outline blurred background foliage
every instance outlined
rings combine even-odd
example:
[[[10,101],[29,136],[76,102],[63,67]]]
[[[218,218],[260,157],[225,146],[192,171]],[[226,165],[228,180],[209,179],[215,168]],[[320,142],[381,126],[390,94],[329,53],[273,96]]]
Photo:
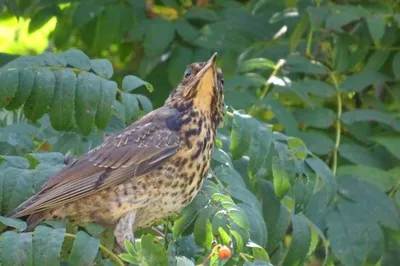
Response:
[[[219,131],[218,149],[214,157],[218,162],[230,165],[234,173],[214,164],[213,170],[223,183],[239,173],[240,183],[262,206],[260,231],[253,231],[251,235],[265,234],[265,239],[251,239],[269,253],[261,255],[253,248],[252,257],[246,257],[235,239],[234,244],[238,255],[230,265],[242,264],[256,257],[279,265],[397,265],[400,260],[400,134],[400,6],[397,0],[338,0],[334,1],[304,0],[275,1],[271,0],[161,0],[157,1],[113,0],[0,0],[0,66],[19,66],[15,59],[22,55],[37,55],[47,52],[60,53],[74,49],[71,56],[90,63],[88,58],[107,58],[112,65],[102,62],[91,62],[101,68],[96,73],[117,82],[120,102],[113,105],[113,116],[101,122],[96,118],[96,127],[76,121],[81,131],[61,126],[56,132],[52,114],[44,116],[34,123],[19,110],[0,112],[0,154],[5,162],[11,156],[23,156],[27,153],[48,151],[65,153],[71,151],[77,156],[103,141],[104,135],[120,130],[143,113],[162,105],[172,88],[178,84],[187,65],[195,61],[204,61],[217,51],[225,80],[226,126]],[[200,231],[194,241],[178,237],[176,253],[201,262],[210,254],[211,240],[202,238]],[[322,159],[306,158],[307,164],[323,181],[323,186],[304,167],[304,159],[312,153]],[[223,191],[237,200],[246,202],[244,191]],[[202,226],[208,227],[206,219],[185,233],[195,232]],[[270,124],[274,134],[273,141],[269,130],[261,129],[263,123]],[[205,247],[206,251],[197,256],[196,245]],[[173,236],[179,236],[183,229],[174,227]],[[284,140],[289,142],[284,148],[277,143]],[[180,241],[190,244],[185,251]],[[334,196],[334,202],[326,201],[330,194]],[[192,212],[189,208],[178,221]],[[310,177],[305,182],[298,173]],[[275,150],[268,153],[272,141]],[[62,56],[71,66],[68,55]],[[294,157],[295,165],[287,165]],[[258,136],[257,142],[249,141]],[[208,262],[216,263],[215,257]]]

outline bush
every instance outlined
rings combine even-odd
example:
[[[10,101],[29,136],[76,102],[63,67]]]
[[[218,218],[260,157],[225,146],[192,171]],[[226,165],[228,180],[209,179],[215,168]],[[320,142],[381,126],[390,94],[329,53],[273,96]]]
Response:
[[[400,255],[399,179],[400,141],[399,103],[400,53],[400,8],[392,1],[371,2],[363,1],[275,1],[118,1],[7,1],[1,23],[16,28],[15,16],[20,16],[21,23],[26,23],[28,32],[38,32],[52,25],[47,52],[36,54],[8,40],[7,53],[0,54],[0,205],[3,216],[37,191],[46,179],[65,165],[69,153],[77,156],[100,144],[107,135],[117,133],[144,114],[161,105],[171,89],[179,83],[187,63],[206,60],[216,50],[225,78],[225,115],[223,128],[219,129],[211,167],[200,193],[179,215],[160,221],[155,227],[136,231],[136,249],[127,242],[127,253],[119,256],[114,251],[113,232],[92,223],[82,228],[58,221],[45,222],[30,233],[22,232],[26,227],[25,221],[0,216],[0,255],[2,265],[122,265],[123,261],[145,265],[353,265],[395,265]],[[16,47],[22,49],[23,56],[9,54]]]

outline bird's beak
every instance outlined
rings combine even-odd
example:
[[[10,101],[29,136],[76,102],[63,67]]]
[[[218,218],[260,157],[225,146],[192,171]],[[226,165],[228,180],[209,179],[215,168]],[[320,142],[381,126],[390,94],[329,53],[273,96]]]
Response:
[[[202,91],[207,91],[211,89],[215,86],[217,78],[216,73],[217,75],[217,68],[216,63],[217,53],[214,53],[211,57],[206,63],[203,67],[196,75],[191,86],[196,87],[197,92]]]
[[[198,76],[201,80],[201,77],[206,75],[206,73],[211,72],[211,73],[216,72],[216,63],[217,53],[214,53],[211,57],[206,63],[202,69],[197,73],[196,78],[196,80]]]

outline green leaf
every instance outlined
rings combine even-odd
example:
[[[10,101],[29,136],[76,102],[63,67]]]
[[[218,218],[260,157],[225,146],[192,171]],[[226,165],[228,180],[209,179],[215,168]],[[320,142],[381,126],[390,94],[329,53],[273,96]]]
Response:
[[[304,124],[304,125],[312,127],[325,129],[330,127],[334,122],[336,118],[336,114],[330,109],[326,108],[318,108],[310,109],[306,108],[308,109],[297,109],[294,113],[296,119],[298,123]]]
[[[215,147],[212,155],[212,159],[222,164],[226,164],[230,166],[231,167],[233,167],[232,162],[230,157],[226,152],[221,149]]]
[[[277,222],[280,214],[281,204],[275,193],[273,186],[269,181],[264,180],[260,180],[259,186],[260,188],[261,200],[263,212],[263,218],[267,227],[268,231],[268,235],[270,234],[272,229],[273,229]]]
[[[334,46],[333,55],[333,60],[334,70],[339,73],[343,72],[349,69],[351,64],[350,47],[351,44],[347,37],[347,35],[339,35]]]
[[[185,15],[185,18],[189,20],[191,19],[196,20],[202,20],[208,22],[216,21],[219,20],[219,17],[216,12],[212,10],[207,8],[203,8],[191,7],[187,12]]]
[[[19,69],[18,83],[18,87],[16,92],[14,96],[6,107],[7,110],[15,110],[21,107],[25,103],[32,91],[34,83],[34,73],[32,70],[25,68],[27,69]],[[1,80],[4,74],[0,70],[0,81],[3,86],[8,86],[7,93],[12,93],[13,84],[9,84],[9,82],[13,80],[6,81],[8,80]],[[2,94],[3,96],[1,84],[0,86],[0,98]],[[12,75],[8,77],[12,79]],[[17,71],[12,71],[15,72]]]
[[[170,22],[159,19],[154,19],[150,25],[146,34],[143,44],[146,55],[151,56],[156,56],[162,54],[173,40],[175,36],[175,32],[174,25]]]
[[[248,219],[248,220],[250,228],[249,234],[250,232],[250,239],[254,242],[262,246],[265,246],[267,242],[268,236],[267,228],[262,216],[261,215],[259,211],[260,210],[254,209],[251,205],[243,204],[239,203],[238,205],[245,213]]]
[[[253,193],[248,190],[245,186],[229,185],[226,188],[229,193],[230,196],[247,204],[253,208],[253,209],[259,213],[261,213],[261,205],[260,203]]]
[[[319,80],[304,80],[300,81],[296,81],[291,83],[291,87],[293,91],[297,91],[300,93],[308,94],[308,93],[325,98],[333,96],[336,92],[335,93],[335,88],[329,84]]]
[[[335,196],[337,187],[336,180],[332,172],[329,168],[323,161],[318,158],[307,158],[305,161],[314,171],[322,180],[325,186],[327,193],[327,197],[328,201],[331,201]]]
[[[242,265],[247,266],[273,266],[272,264],[263,260],[259,260],[257,259],[252,262],[251,261],[247,261]]]
[[[135,76],[131,75],[126,75],[128,76],[125,76],[122,82],[122,88],[124,92],[130,92],[144,85],[147,89],[149,92],[153,92],[153,86],[147,82],[146,82]]]
[[[330,11],[329,7],[325,6],[319,7],[308,6],[310,7],[307,7],[307,13],[309,14],[310,18],[310,23],[312,27],[313,30],[320,28],[325,21],[328,16],[330,15]]]
[[[173,86],[177,86],[180,82],[183,76],[183,69],[184,69],[192,62],[193,54],[193,50],[184,46],[177,46],[173,51],[169,60],[168,67],[168,78],[171,83]]]
[[[230,228],[229,224],[230,222],[226,215],[225,214],[225,210],[222,210],[217,212],[214,216],[212,220],[212,229],[214,236],[219,236],[217,237],[221,240],[229,243],[230,239],[229,235],[230,233]]]
[[[12,100],[15,96],[18,88],[19,80],[19,70],[17,69],[13,69],[7,70],[9,69],[5,70],[1,70],[0,73],[0,108],[6,107]]]
[[[103,11],[104,7],[105,6],[101,5],[94,0],[90,0],[88,1],[84,1],[79,3],[72,16],[72,24],[74,28],[79,28],[83,26],[92,20],[96,17]]]
[[[341,32],[343,31],[342,27],[345,25],[357,20],[366,15],[368,15],[368,12],[362,7],[347,5],[335,5],[330,9],[330,14],[327,18],[325,27],[329,30],[333,30]]]
[[[249,223],[246,215],[243,210],[240,209],[236,207],[237,208],[231,208],[227,210],[226,214],[232,219],[233,223],[237,225],[243,229],[247,231],[250,229]]]
[[[85,229],[89,235],[90,234],[92,236],[98,237],[102,237],[100,236],[104,231],[105,233],[105,228],[97,224],[93,223],[87,223],[89,224],[85,225]],[[128,241],[127,241],[127,242],[131,243]]]
[[[143,235],[141,239],[142,247],[142,252],[144,259],[147,264],[147,265],[158,266],[168,265],[168,257],[167,252],[162,243],[161,243],[153,236],[149,234],[145,235]]]
[[[274,187],[276,195],[279,199],[281,199],[286,195],[289,190],[291,186],[290,179],[288,174],[282,165],[283,162],[279,160],[279,157],[275,156],[272,159],[272,170],[274,183]]]
[[[183,40],[189,43],[192,43],[196,38],[199,35],[198,30],[186,21],[184,20],[180,20],[175,23],[176,30],[179,36],[180,35],[181,36]]]
[[[136,96],[132,94],[128,93],[122,93],[122,98],[124,103],[125,115],[125,119],[126,123],[130,124],[131,123],[135,120],[138,115],[139,111],[139,105]]]
[[[252,129],[253,131],[251,136],[251,140],[248,154],[250,158],[248,166],[249,174],[251,177],[255,176],[258,172],[263,166],[268,156],[273,137],[271,130],[267,129],[266,125],[255,123]]]
[[[271,111],[275,114],[276,118],[279,122],[279,123],[283,125],[286,134],[291,135],[296,135],[298,132],[297,122],[296,120],[290,111],[280,102],[272,98],[272,96],[267,99],[266,104]]]
[[[307,220],[301,212],[297,214],[292,216],[292,226],[293,228],[292,239],[289,250],[286,255],[284,260],[283,265],[303,265],[304,260],[307,256],[311,243],[311,233],[309,225]]]
[[[237,159],[244,155],[249,147],[250,135],[249,129],[251,128],[253,118],[249,115],[245,114],[240,111],[234,111],[234,116],[232,122],[231,140],[230,144],[230,148],[232,155],[233,159]]]
[[[383,161],[378,158],[368,149],[362,146],[355,144],[340,144],[339,149],[339,154],[351,162],[355,164],[358,164],[373,167],[379,168],[383,168],[385,166],[384,165]]]
[[[252,242],[249,242],[246,246],[250,248],[251,248],[254,260],[260,260],[264,261],[269,262],[270,260],[269,256],[266,250],[260,246]]]
[[[59,11],[60,13],[60,9],[56,6],[49,6],[51,7],[46,7],[40,10],[34,14],[29,22],[28,31],[29,34],[33,33],[44,26],[52,17],[56,16]]]
[[[102,76],[106,78],[106,79],[110,79],[112,77],[113,73],[113,67],[110,61],[106,59],[93,59],[90,61],[92,70],[97,74]]]
[[[11,231],[7,231],[1,235],[0,248],[0,252],[2,265],[16,265],[33,266],[32,249],[32,234],[26,233],[19,234]]]
[[[398,80],[400,77],[400,52],[397,52],[395,56],[393,57],[392,66],[392,70],[394,75]]]
[[[294,184],[291,188],[290,194],[292,199],[293,199],[294,205],[294,213],[298,213],[304,211],[308,204],[312,196],[315,183],[314,182],[309,180],[310,179],[303,179],[297,178]]]
[[[346,124],[351,124],[356,122],[365,121],[373,121],[387,125],[391,127],[397,131],[400,131],[400,121],[395,119],[392,115],[378,111],[374,110],[361,109],[359,110],[354,110],[343,113],[341,120]]]
[[[262,86],[266,83],[267,80],[259,74],[255,73],[247,73],[249,74],[227,77],[224,87],[234,89],[239,87],[244,88],[258,88]]]
[[[137,257],[130,254],[120,254],[119,257],[123,260],[133,265],[141,264],[140,263],[140,259],[137,258]]]
[[[100,97],[101,79],[94,74],[85,72],[81,72],[78,77],[76,86],[75,117],[78,126],[81,130],[84,135],[88,135],[92,130],[94,126],[95,118]]]
[[[245,72],[259,71],[263,71],[271,69],[272,71],[275,67],[275,63],[272,61],[265,58],[255,58],[247,60],[240,64],[238,72],[247,73]]]
[[[293,73],[300,72],[300,73],[321,74],[327,74],[327,69],[323,65],[318,62],[311,60],[310,60],[305,57],[297,55],[290,55],[286,58],[285,67],[287,68]]]
[[[382,38],[385,32],[385,28],[386,24],[385,25],[384,17],[379,15],[371,15],[366,18],[366,21],[371,35],[374,42],[376,46],[379,46],[381,38]]]
[[[145,96],[138,94],[135,95],[141,106],[144,112],[147,113],[151,112],[153,109],[153,107],[151,101]]]
[[[75,49],[71,49],[69,50],[64,52],[58,55],[65,60],[66,60],[67,64],[73,67],[84,70],[89,71],[91,68],[91,62],[89,58],[86,54],[79,50]]]
[[[272,228],[268,229],[268,244],[267,248],[270,253],[274,251],[280,244],[285,235],[290,223],[290,214],[288,210],[284,204],[280,204],[280,210],[278,219],[276,223]]]
[[[57,49],[64,49],[62,50],[68,49],[68,45],[73,31],[72,25],[69,16],[64,16],[60,17],[60,16],[57,18],[57,22],[54,30],[52,33],[52,37],[54,44]],[[88,36],[89,36],[93,35],[89,33]]]
[[[389,80],[390,80],[390,78],[383,74],[378,72],[364,70],[366,71],[359,72],[355,74],[349,76],[338,86],[346,92],[359,92],[363,90],[367,87],[371,85],[380,84],[384,83]]]
[[[192,261],[185,257],[176,256],[176,266],[195,266],[195,265]]]
[[[11,218],[2,216],[0,216],[0,223],[6,226],[12,227],[17,229],[18,231],[22,231],[26,229],[27,225],[25,222],[18,219]]]
[[[234,201],[228,196],[220,193],[216,193],[212,195],[212,199],[216,201],[219,201],[224,208],[228,208],[225,206],[232,207],[230,206],[235,205]]]
[[[42,226],[38,226],[34,231],[33,240],[33,259],[34,265],[48,266],[58,265],[61,248],[64,240],[65,229],[53,229],[49,227]]]
[[[373,137],[372,139],[383,146],[390,152],[395,156],[398,158],[400,158],[400,137],[394,136],[384,136],[380,137]]]
[[[33,194],[32,187],[33,189],[33,177],[35,173],[34,171],[30,170],[9,167],[4,170],[4,177],[12,177],[10,178],[3,178],[1,192],[2,190],[2,206],[3,208],[2,213],[7,213],[15,208],[32,194]]]
[[[214,206],[209,206],[200,211],[198,216],[194,225],[193,234],[194,232],[194,238],[197,245],[203,247],[207,250],[210,250],[211,248],[213,237],[212,229],[212,225],[210,221],[210,219],[218,209]]]
[[[47,111],[53,97],[56,82],[55,77],[53,72],[47,68],[42,68],[35,71],[35,81],[32,90],[32,92],[26,103],[24,107],[24,113],[27,118],[33,121],[35,121],[42,117]]]
[[[235,253],[237,253],[242,252],[245,247],[245,242],[246,244],[249,238],[248,230],[245,230],[237,225],[233,223],[231,223],[231,236],[232,242],[234,249]]]
[[[102,129],[106,128],[110,121],[112,114],[112,107],[115,100],[115,96],[117,92],[117,83],[113,81],[110,81],[102,79],[101,82],[99,101],[98,103],[97,110],[95,118],[95,122],[96,126],[100,129]]]
[[[364,68],[364,71],[379,71],[384,65],[390,54],[390,51],[378,50],[377,50],[370,56]]]
[[[327,154],[333,150],[335,145],[334,141],[326,134],[321,132],[315,131],[304,131],[299,133],[297,136],[303,140],[309,150],[314,154],[319,155],[323,155]]]
[[[84,266],[92,264],[98,252],[100,241],[99,239],[89,236],[88,234],[80,230],[76,235],[73,246],[71,251],[71,255],[68,262],[69,265],[75,265],[80,266],[80,265]]]
[[[228,184],[245,187],[245,183],[242,177],[241,176],[234,168],[223,165],[222,165],[215,168],[214,171],[215,174],[218,178],[220,180],[226,184]]]
[[[6,156],[2,155],[1,157],[0,155],[0,164],[2,164],[2,166],[9,167],[9,166],[19,168],[29,168],[30,164],[28,160],[26,158],[18,156]]]
[[[379,190],[374,186],[358,179],[348,176],[341,176],[339,179],[339,193],[343,196],[352,200],[352,202],[356,203],[359,209],[364,211],[368,216],[370,220],[376,220],[378,223],[394,230],[400,230],[400,214],[393,203],[385,193]]]
[[[121,18],[121,13],[120,6],[116,5],[108,5],[100,14],[97,20],[95,37],[94,44],[95,50],[99,51],[106,48],[110,45],[116,40],[118,33],[118,29],[120,28]]]
[[[70,69],[66,69],[62,70],[58,70],[54,71],[54,73],[56,80],[53,99],[50,105],[49,116],[50,114],[50,120],[53,128],[57,130],[64,130],[69,129],[72,123],[72,119],[74,110],[75,96],[75,88],[77,79],[75,73]]]
[[[181,211],[181,214],[179,218],[174,222],[173,231],[174,238],[177,239],[192,222],[193,222],[197,215],[197,211],[203,208],[207,204],[209,200],[204,195],[200,194],[198,194],[192,202]]]
[[[305,15],[303,15],[300,20],[297,24],[290,37],[290,52],[293,53],[295,52],[297,47],[300,42],[303,35],[306,31],[309,23],[309,16]],[[296,7],[296,3],[295,5],[292,7]]]
[[[342,176],[344,175],[353,177],[367,182],[375,186],[383,192],[388,191],[393,188],[396,183],[397,179],[395,175],[387,171],[382,170],[378,168],[370,167],[363,165],[344,165],[338,167],[337,172],[338,175]]]
[[[345,200],[339,200],[337,206],[337,210],[332,211],[327,218],[328,230],[327,235],[334,254],[344,265],[355,266],[363,265],[369,252],[373,250],[381,250],[383,246],[383,235],[381,230],[374,220],[370,219],[369,212],[359,208],[357,205]]]
[[[63,154],[58,152],[48,152],[44,153],[34,153],[26,154],[25,157],[29,160],[31,167],[36,167],[39,163],[42,164],[50,165],[51,166],[64,165],[64,158],[65,158]]]

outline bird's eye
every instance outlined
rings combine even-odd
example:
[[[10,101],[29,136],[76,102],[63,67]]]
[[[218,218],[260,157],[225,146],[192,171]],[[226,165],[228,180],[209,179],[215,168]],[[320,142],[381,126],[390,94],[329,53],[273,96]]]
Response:
[[[224,79],[222,77],[221,82],[221,84],[224,85]]]
[[[190,68],[186,70],[184,76],[186,77],[184,78],[188,78],[192,73],[192,70]]]

